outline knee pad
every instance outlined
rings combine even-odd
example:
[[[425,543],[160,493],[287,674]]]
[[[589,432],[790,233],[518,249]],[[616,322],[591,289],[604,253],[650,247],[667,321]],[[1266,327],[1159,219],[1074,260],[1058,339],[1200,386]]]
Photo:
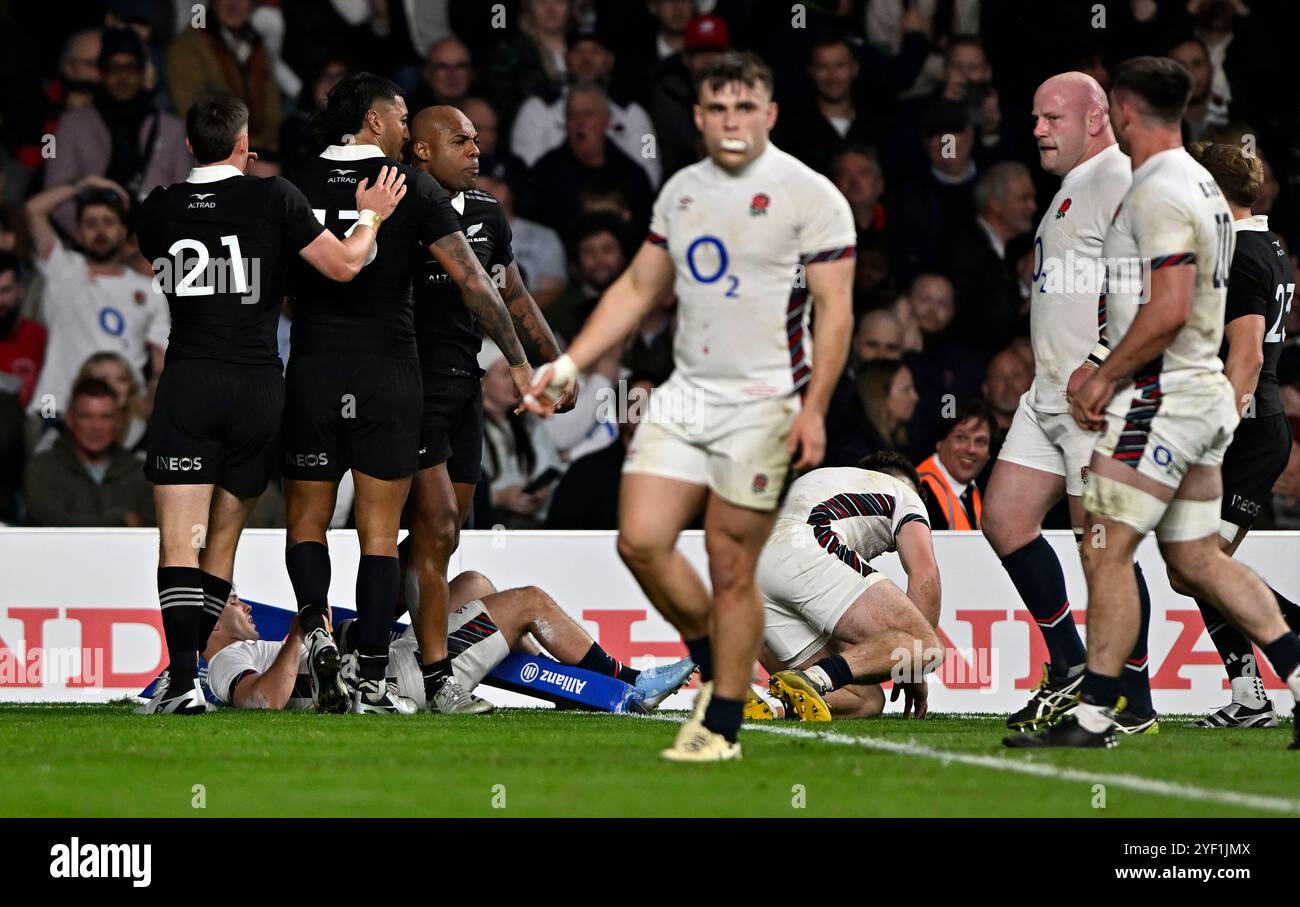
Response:
[[[1162,542],[1188,542],[1220,534],[1221,524],[1221,498],[1216,498],[1211,500],[1199,501],[1176,499],[1171,501],[1155,529],[1157,539]]]
[[[1160,524],[1169,505],[1147,492],[1111,478],[1091,473],[1082,497],[1082,503],[1087,512],[1127,525],[1144,535],[1148,534]]]

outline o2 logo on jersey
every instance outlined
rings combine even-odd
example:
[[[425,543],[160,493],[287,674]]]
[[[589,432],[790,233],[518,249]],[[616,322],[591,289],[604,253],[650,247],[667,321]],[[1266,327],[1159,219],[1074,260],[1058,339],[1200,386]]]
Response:
[[[710,235],[702,235],[691,242],[686,250],[685,259],[692,276],[698,283],[706,285],[716,283],[725,277],[729,283],[725,293],[726,298],[732,299],[739,298],[738,292],[739,278],[734,275],[728,275],[729,255],[725,245],[718,237]]]
[[[1172,453],[1168,448],[1162,445],[1157,445],[1152,452],[1152,457],[1156,464],[1165,468],[1167,472],[1172,471],[1172,462],[1173,458]]]

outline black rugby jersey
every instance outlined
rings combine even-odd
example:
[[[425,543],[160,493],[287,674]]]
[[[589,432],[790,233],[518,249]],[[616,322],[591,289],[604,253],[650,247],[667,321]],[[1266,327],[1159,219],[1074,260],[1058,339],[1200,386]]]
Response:
[[[1231,265],[1225,311],[1225,324],[1246,315],[1259,315],[1264,317],[1263,361],[1255,394],[1255,415],[1260,418],[1283,412],[1278,385],[1277,368],[1285,338],[1285,323],[1295,290],[1296,278],[1291,261],[1276,236],[1268,230],[1266,216],[1257,215],[1234,222],[1236,246]],[[1228,350],[1226,338],[1219,355],[1226,361]]]
[[[306,265],[295,269],[292,292],[295,300],[292,339],[292,353],[337,353],[372,352],[409,358],[416,358],[411,301],[411,275],[426,247],[461,228],[446,192],[430,176],[385,157],[379,146],[369,145],[332,146],[304,165],[293,177],[320,221],[342,238],[357,220],[355,193],[358,179],[375,180],[382,166],[398,166],[406,175],[406,195],[380,227],[373,258],[351,282],[335,282]]]
[[[186,182],[154,189],[137,210],[137,233],[142,254],[153,264],[156,284],[166,294],[171,314],[171,332],[165,361],[207,358],[238,364],[278,364],[276,330],[284,292],[286,268],[323,231],[304,195],[286,179],[249,177],[230,164],[195,168]]]
[[[482,341],[482,331],[475,316],[466,307],[460,290],[437,261],[422,249],[425,260],[417,274],[415,284],[415,320],[422,370],[430,374],[456,374],[481,375],[477,360]],[[511,230],[504,210],[492,194],[476,189],[470,189],[453,197],[452,204],[459,217],[460,228],[487,275],[500,288],[504,288],[504,272],[514,259],[511,247]]]

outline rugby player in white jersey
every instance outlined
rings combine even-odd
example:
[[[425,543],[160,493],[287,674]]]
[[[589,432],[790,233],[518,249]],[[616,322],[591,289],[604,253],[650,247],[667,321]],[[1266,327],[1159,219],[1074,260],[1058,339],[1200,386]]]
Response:
[[[1049,77],[1034,96],[1035,135],[1043,169],[1062,177],[1061,186],[1039,225],[1034,242],[1035,264],[1031,294],[1031,338],[1035,360],[1035,382],[1021,400],[987,488],[981,527],[1041,631],[1049,656],[1042,680],[1026,705],[1007,719],[1009,728],[1030,730],[1059,716],[1077,703],[1087,655],[1071,610],[1061,563],[1039,529],[1046,514],[1066,494],[1076,538],[1082,535],[1083,511],[1080,503],[1097,434],[1081,429],[1070,416],[1067,392],[1105,358],[1102,244],[1112,218],[1132,179],[1129,160],[1116,144],[1104,91],[1092,77],[1078,71]],[[1124,692],[1128,706],[1120,713],[1120,728],[1130,733],[1158,731],[1150,694],[1146,646],[1150,601],[1144,581],[1135,563],[1144,616],[1139,641],[1126,664]]]
[[[904,713],[923,719],[929,710],[925,676],[941,665],[945,649],[937,632],[941,601],[940,578],[916,471],[901,453],[876,452],[854,467],[817,469],[794,481],[758,563],[757,578],[764,605],[764,642],[759,660],[770,673],[769,688],[789,719],[814,720],[875,716],[885,702],[879,684],[894,679],[893,699],[905,693]],[[869,564],[881,554],[896,551],[908,578],[906,592]],[[752,702],[746,707],[747,718],[773,718],[765,703]],[[818,695],[804,693],[810,685]]]
[[[803,471],[820,463],[825,447],[824,412],[846,359],[849,340],[855,231],[849,206],[831,182],[768,142],[777,114],[770,70],[754,56],[728,54],[699,76],[694,116],[709,156],[671,177],[655,203],[650,234],[628,269],[610,287],[565,356],[540,369],[526,402],[542,415],[598,357],[624,340],[664,294],[677,291],[679,324],[674,345],[675,372],[655,393],[628,451],[620,495],[619,552],[651,602],[681,633],[704,681],[693,713],[663,757],[673,761],[705,762],[740,758],[736,737],[762,633],[762,607],[753,573],[790,468]],[[712,594],[676,546],[677,535],[703,510]],[[808,327],[810,295],[815,311],[815,359]]]
[[[1112,747],[1124,665],[1140,630],[1139,604],[1131,567],[1138,543],[1153,530],[1172,578],[1215,607],[1259,646],[1295,697],[1300,700],[1300,637],[1288,630],[1270,590],[1254,572],[1225,553],[1218,544],[1222,487],[1220,465],[1239,419],[1236,395],[1218,359],[1234,240],[1232,213],[1213,177],[1183,149],[1179,127],[1192,82],[1183,65],[1168,59],[1139,56],[1120,65],[1113,76],[1110,111],[1116,138],[1131,160],[1134,178],[1105,238],[1109,356],[1071,396],[1071,413],[1082,428],[1103,431],[1091,459],[1083,503],[1090,542],[1081,548],[1089,595],[1087,626],[1089,647],[1080,704],[1047,730],[1003,739],[1011,747]]]

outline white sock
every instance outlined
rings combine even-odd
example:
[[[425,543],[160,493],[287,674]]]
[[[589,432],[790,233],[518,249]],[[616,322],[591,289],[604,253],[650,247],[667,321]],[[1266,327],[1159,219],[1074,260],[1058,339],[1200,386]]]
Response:
[[[1231,680],[1232,701],[1251,708],[1261,708],[1267,703],[1267,697],[1262,682],[1258,675],[1243,675]]]
[[[813,683],[819,688],[819,692],[824,694],[831,689],[833,685],[830,678],[823,669],[815,664],[804,672]]]
[[[1114,717],[1111,711],[1102,706],[1084,702],[1080,702],[1072,712],[1081,727],[1092,733],[1104,733],[1110,730],[1114,724]]]

